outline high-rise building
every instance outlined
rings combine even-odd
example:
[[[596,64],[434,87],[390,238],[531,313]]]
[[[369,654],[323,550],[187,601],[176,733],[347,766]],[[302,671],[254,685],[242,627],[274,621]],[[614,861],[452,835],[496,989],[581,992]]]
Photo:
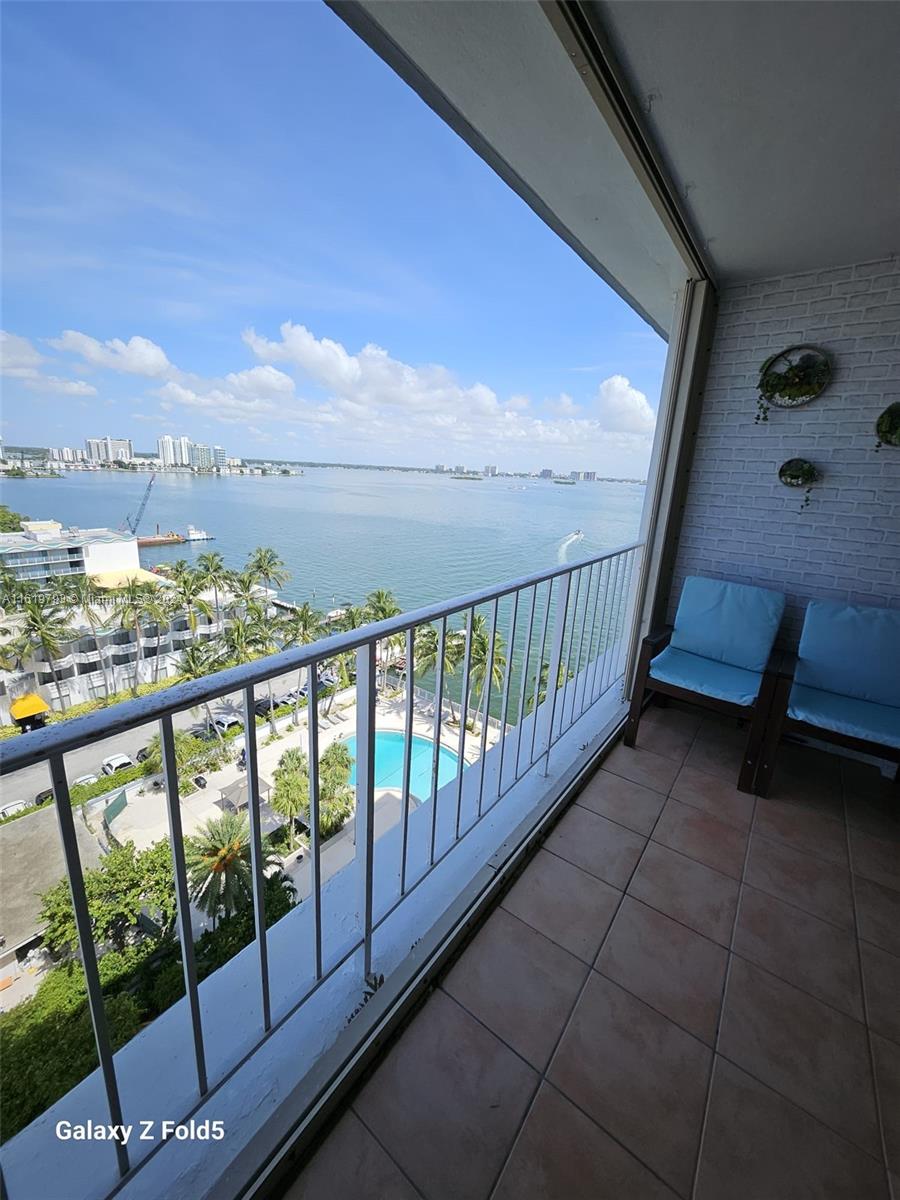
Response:
[[[570,473],[570,479],[575,480],[581,480],[583,477],[583,472],[576,470],[571,470]]]
[[[445,473],[448,469],[445,464],[436,464],[435,469],[436,473]]]
[[[205,444],[191,443],[190,447],[189,456],[190,466],[194,469],[211,469],[216,465],[213,448]]]
[[[175,465],[175,441],[171,435],[164,435],[157,440],[158,455],[160,462],[163,467],[171,466]]]
[[[89,460],[99,462],[130,461],[134,458],[133,445],[131,439],[115,439],[108,435],[102,439],[92,438],[85,440],[85,451]]]
[[[212,449],[214,466],[218,469],[224,469],[228,466],[226,452],[222,446],[216,445]]]
[[[175,465],[191,466],[191,453],[192,441],[187,437],[182,435],[175,440]]]
[[[553,479],[553,473],[552,469],[546,468],[540,471],[540,478],[545,479]]]
[[[495,465],[487,465],[484,469],[484,475],[488,477],[493,477],[498,475],[498,467]]]
[[[586,481],[596,481],[597,476],[595,471],[585,471],[583,474],[583,479]]]

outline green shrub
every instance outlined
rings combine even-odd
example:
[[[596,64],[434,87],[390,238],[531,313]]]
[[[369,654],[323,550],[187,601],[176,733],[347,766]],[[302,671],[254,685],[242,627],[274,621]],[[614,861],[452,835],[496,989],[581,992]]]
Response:
[[[5,1085],[0,1092],[0,1124],[3,1140],[8,1139],[27,1125],[95,1069],[98,1065],[92,1024],[86,1000],[83,972],[75,963],[49,972],[34,996],[0,1016],[0,1052],[4,1065]],[[130,995],[119,993],[106,1000],[106,1014],[113,1047],[117,1050],[139,1030],[141,1021],[138,1005]]]

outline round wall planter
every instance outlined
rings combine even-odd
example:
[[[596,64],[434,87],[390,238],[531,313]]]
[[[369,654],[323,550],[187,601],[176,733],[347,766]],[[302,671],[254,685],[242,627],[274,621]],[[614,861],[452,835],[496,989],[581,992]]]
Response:
[[[876,450],[884,446],[890,446],[895,447],[900,446],[900,402],[895,402],[886,408],[877,419],[875,427],[877,438]]]
[[[812,486],[821,479],[821,474],[815,466],[807,460],[799,458],[794,458],[783,463],[779,469],[778,473],[781,483],[789,487],[801,487],[805,489],[804,499],[801,507],[801,511],[809,505]]]
[[[802,344],[789,347],[767,359],[761,366],[758,385],[757,422],[767,422],[771,406],[790,408],[802,406],[814,399],[826,388],[831,378],[832,369],[830,357],[819,347]]]

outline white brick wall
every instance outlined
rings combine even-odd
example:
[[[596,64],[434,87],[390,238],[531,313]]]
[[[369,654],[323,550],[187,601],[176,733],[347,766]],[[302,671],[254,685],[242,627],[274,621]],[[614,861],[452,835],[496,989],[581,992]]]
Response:
[[[776,588],[789,596],[783,641],[795,644],[806,600],[829,598],[900,608],[900,448],[875,449],[874,421],[887,404],[900,400],[900,263],[896,258],[725,287],[722,292],[675,569],[670,616],[674,611],[685,574],[700,574]],[[772,408],[767,423],[754,424],[759,366],[770,354],[796,343],[813,343],[831,352],[834,368],[831,383],[818,399],[796,410]],[[802,489],[787,488],[778,481],[777,468],[790,457],[806,457],[822,470],[823,480],[813,488],[810,506],[801,512]]]

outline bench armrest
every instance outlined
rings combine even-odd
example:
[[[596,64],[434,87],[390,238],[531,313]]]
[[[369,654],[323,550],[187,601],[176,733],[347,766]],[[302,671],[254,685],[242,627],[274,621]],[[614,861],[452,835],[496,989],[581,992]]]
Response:
[[[653,650],[662,650],[668,643],[674,630],[672,625],[667,625],[658,628],[647,634],[643,640],[642,645]]]
[[[764,672],[773,675],[780,679],[792,681],[797,661],[797,654],[791,651],[777,650],[773,649]]]

